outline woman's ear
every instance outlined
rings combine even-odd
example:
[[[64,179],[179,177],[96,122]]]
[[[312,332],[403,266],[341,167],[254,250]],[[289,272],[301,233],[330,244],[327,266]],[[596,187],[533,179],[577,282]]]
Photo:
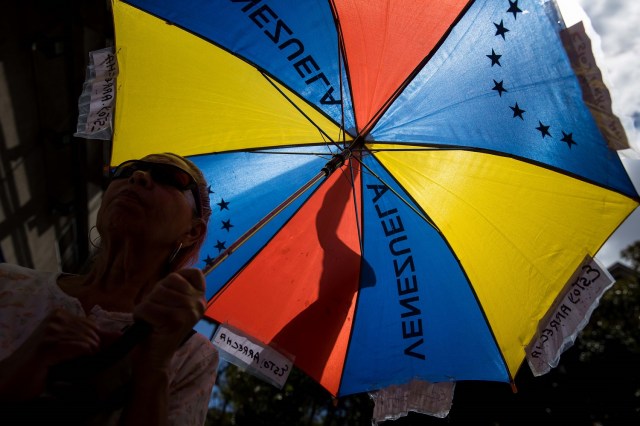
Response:
[[[207,230],[207,226],[202,218],[192,219],[191,227],[184,236],[182,242],[184,248],[189,247],[195,244],[203,239],[205,234]]]
[[[174,261],[169,264],[170,270],[174,271],[187,266],[194,264],[198,259],[199,252],[201,245],[204,240],[207,229],[206,223],[202,218],[192,219],[190,228],[184,232],[180,241],[181,245],[179,252]]]

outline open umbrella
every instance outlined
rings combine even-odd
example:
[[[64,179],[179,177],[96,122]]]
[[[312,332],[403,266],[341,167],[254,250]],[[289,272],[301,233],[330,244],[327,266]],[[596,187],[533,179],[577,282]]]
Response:
[[[335,395],[346,395],[419,379],[434,382],[468,380],[513,381],[538,324],[586,256],[593,256],[616,228],[638,205],[638,196],[614,149],[615,124],[598,126],[585,100],[588,78],[577,79],[559,33],[563,26],[553,1],[519,1],[247,0],[117,0],[113,2],[119,71],[112,164],[160,150],[189,155],[211,182],[213,216],[200,267],[207,269],[208,316],[291,356],[297,365]]]

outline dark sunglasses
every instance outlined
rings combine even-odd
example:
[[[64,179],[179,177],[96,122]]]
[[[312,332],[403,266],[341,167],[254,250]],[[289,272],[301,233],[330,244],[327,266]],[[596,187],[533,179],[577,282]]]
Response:
[[[119,179],[126,179],[132,176],[135,171],[141,171],[149,173],[154,182],[166,186],[173,187],[181,191],[190,190],[193,194],[196,206],[197,217],[201,217],[201,202],[197,183],[192,175],[188,172],[177,166],[171,164],[150,162],[139,160],[130,160],[124,162],[116,167],[112,172],[111,177],[112,180]]]

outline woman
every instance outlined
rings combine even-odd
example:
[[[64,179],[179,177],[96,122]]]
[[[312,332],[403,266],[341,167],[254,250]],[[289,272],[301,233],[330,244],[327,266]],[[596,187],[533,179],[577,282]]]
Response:
[[[207,184],[202,174],[193,163],[176,154],[152,154],[139,160],[125,162],[115,169],[98,213],[96,226],[101,238],[101,247],[87,275],[43,273],[11,265],[0,265],[0,399],[17,403],[43,395],[51,368],[64,361],[98,353],[113,342],[134,320],[148,323],[153,330],[115,370],[102,375],[111,381],[116,377],[127,385],[120,405],[91,414],[93,424],[177,424],[182,425],[203,424],[218,364],[218,354],[205,336],[189,333],[204,312],[204,278],[200,270],[184,268],[197,258],[199,249],[205,237],[210,210]]]

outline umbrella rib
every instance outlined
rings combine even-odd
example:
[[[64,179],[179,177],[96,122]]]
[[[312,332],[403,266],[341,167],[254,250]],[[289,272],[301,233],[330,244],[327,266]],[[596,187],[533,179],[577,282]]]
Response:
[[[343,91],[344,89],[343,74],[342,76],[343,66],[343,57],[340,53],[344,51],[344,41],[339,20],[337,20],[337,12],[335,18],[337,30],[338,44],[338,53],[337,51],[338,59],[339,87],[340,88],[341,100],[344,95]],[[340,128],[340,132],[344,141],[346,141],[345,122],[344,106],[344,102],[340,102],[341,118]],[[333,2],[331,7],[334,8]]]
[[[323,170],[316,175],[300,188],[265,216],[252,227],[243,234],[233,243],[216,257],[213,261],[205,266],[202,271],[205,276],[212,271],[238,248],[242,245],[269,222],[311,187],[317,183],[321,179],[328,176],[324,168]],[[222,289],[218,292],[221,293]]]
[[[205,266],[202,270],[203,274],[207,275],[239,247],[243,244],[292,203],[305,192],[323,178],[327,178],[336,170],[344,165],[345,161],[351,157],[352,153],[350,149],[343,149],[341,152],[334,154],[321,170],[321,171],[271,211],[253,226],[243,234],[225,250],[218,255],[213,261]]]
[[[512,153],[484,148],[469,146],[454,146],[433,144],[424,147],[402,148],[368,148],[370,152],[399,152],[403,151],[407,152],[416,151],[466,151],[508,158],[530,164],[588,183],[625,196],[635,201],[640,202],[640,197],[633,196],[611,186],[606,185],[565,169],[562,169],[556,166]],[[405,144],[413,147],[413,145],[401,142],[379,141],[372,141],[372,143],[379,144]]]
[[[326,157],[329,155],[325,152],[286,152],[270,151],[257,150],[253,151],[246,151],[249,153],[264,154],[277,155],[296,156],[294,155],[305,156],[309,156]]]
[[[288,85],[281,81],[276,77],[268,74],[261,66],[223,45],[217,42],[213,39],[205,36],[178,23],[172,21],[167,18],[131,3],[126,0],[121,0],[125,3],[132,7],[150,15],[167,23],[211,44],[232,55],[254,68],[286,99],[313,125],[329,140],[336,145],[338,144],[330,137],[306,114],[278,87],[273,83],[276,81],[294,92],[296,91],[288,87]],[[335,121],[315,105],[309,104],[311,106],[335,123]],[[339,127],[344,134],[347,134],[344,130],[344,122]]]
[[[288,96],[282,91],[266,73],[259,69],[260,74],[286,99],[290,104],[318,130],[322,136],[332,144],[340,148],[338,143],[335,141],[319,126]]]
[[[345,86],[343,78],[343,70],[346,77],[347,83],[346,87],[351,87],[351,83],[348,58],[346,53],[346,49],[344,39],[344,35],[342,31],[342,27],[335,1],[331,0],[329,3],[333,14],[336,31],[338,46],[337,52],[338,58],[338,70],[340,89],[341,99],[344,99],[345,94],[343,91]],[[343,142],[346,142],[346,135],[349,133],[346,131],[344,113],[345,108],[344,101],[341,101],[341,118],[340,129],[343,136]],[[349,92],[349,96],[351,100],[351,111],[354,111],[354,101],[352,92]],[[354,115],[354,128],[358,129],[357,119]]]
[[[362,134],[368,134],[373,128],[388,109],[410,84],[440,48],[444,42],[448,37],[453,29],[472,6],[475,0],[471,0],[467,4],[460,12],[454,21],[450,25],[448,29],[443,33],[440,39],[426,56],[418,64],[414,69],[381,106],[376,113],[372,115],[368,123],[363,128]]]
[[[358,235],[358,239],[360,247],[360,254],[364,253],[363,241],[362,234],[361,223],[359,215],[359,211],[357,201],[357,195],[355,185],[355,180],[353,168],[351,164],[349,164],[349,169],[351,180],[351,185],[353,197],[354,208],[356,219],[356,227]],[[358,163],[362,164],[361,162]]]
[[[423,212],[417,209],[396,191],[383,179],[360,160],[360,156],[353,156],[362,166],[366,170],[383,184],[414,212],[420,217],[433,227],[434,230],[440,234],[447,245],[449,244],[447,239],[441,231],[429,217]],[[496,346],[500,355],[502,362],[506,369],[512,387],[515,387],[514,380],[509,369],[502,349],[498,343],[496,336],[477,295],[473,287],[469,286],[472,293],[485,320],[485,322],[493,337]],[[456,257],[461,269],[467,278],[467,282],[471,283],[466,272],[459,259]]]
[[[510,371],[504,355],[502,347],[499,344],[492,326],[489,320],[477,294],[471,283],[466,271],[459,258],[455,256],[458,263],[469,284],[469,288],[475,299],[478,307],[483,316],[485,323],[493,338],[493,340],[498,351],[509,378],[512,388],[515,388],[514,378]],[[367,169],[370,173],[382,183],[414,212],[432,226],[441,236],[444,242],[450,247],[449,241],[443,233],[426,214],[418,210],[400,195],[388,184],[372,170],[363,163],[361,162],[362,166]]]
[[[409,208],[420,217],[424,220],[435,229],[438,233],[442,234],[439,228],[435,224],[424,212],[419,210],[415,207],[401,195],[389,184],[358,158],[354,156],[355,159],[374,177],[384,185],[395,195]]]

